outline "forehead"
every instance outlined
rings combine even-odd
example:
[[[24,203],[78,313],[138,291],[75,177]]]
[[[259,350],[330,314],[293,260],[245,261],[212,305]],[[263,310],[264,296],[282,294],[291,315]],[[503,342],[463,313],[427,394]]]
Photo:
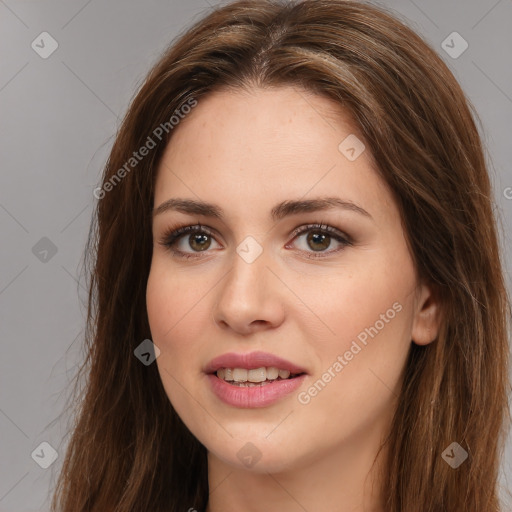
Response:
[[[330,99],[292,87],[264,89],[218,91],[198,100],[198,104],[175,129],[159,166],[155,192],[155,205],[172,196],[189,196],[224,203],[229,213],[229,206],[247,211],[253,206],[268,202],[273,205],[280,200],[315,195],[337,194],[366,204],[386,201],[381,179],[374,169],[371,153],[366,149],[353,161],[344,154],[347,139],[352,144],[363,139],[349,115]]]
[[[337,152],[340,136],[357,133],[360,138],[356,125],[351,121],[348,112],[344,112],[338,104],[327,98],[293,87],[277,87],[279,88],[222,90],[210,94],[200,100],[192,112],[176,127],[169,145],[170,159],[181,158],[185,156],[180,150],[180,146],[194,147],[195,153],[202,157],[207,153],[210,158],[221,157],[225,161],[240,162],[258,159],[265,160],[277,159],[282,156],[291,161],[300,161],[302,156],[314,157],[316,154]]]

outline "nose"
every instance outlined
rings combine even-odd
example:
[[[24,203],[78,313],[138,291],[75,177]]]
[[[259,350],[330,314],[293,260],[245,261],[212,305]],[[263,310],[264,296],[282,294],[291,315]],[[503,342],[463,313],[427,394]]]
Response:
[[[222,330],[231,330],[242,335],[277,327],[283,322],[285,312],[286,288],[281,279],[276,276],[277,272],[271,268],[271,255],[264,250],[254,261],[248,262],[237,253],[233,252],[231,269],[215,290],[217,294],[212,313],[214,321]]]

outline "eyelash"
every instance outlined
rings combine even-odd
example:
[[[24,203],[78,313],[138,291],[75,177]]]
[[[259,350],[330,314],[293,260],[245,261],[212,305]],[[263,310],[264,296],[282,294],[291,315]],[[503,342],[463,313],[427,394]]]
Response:
[[[173,249],[177,242],[186,234],[205,234],[213,238],[215,237],[211,230],[199,224],[176,227],[172,227],[167,230],[160,239],[159,243],[171,251],[174,256],[185,259],[191,259],[201,257],[201,252],[187,253]],[[310,259],[324,258],[340,251],[349,246],[353,246],[353,240],[347,235],[335,228],[331,226],[320,223],[313,223],[295,229],[292,234],[294,240],[299,236],[310,231],[315,231],[322,234],[326,234],[333,238],[342,245],[339,249],[328,251],[321,251],[305,256]],[[309,254],[306,250],[301,252]]]

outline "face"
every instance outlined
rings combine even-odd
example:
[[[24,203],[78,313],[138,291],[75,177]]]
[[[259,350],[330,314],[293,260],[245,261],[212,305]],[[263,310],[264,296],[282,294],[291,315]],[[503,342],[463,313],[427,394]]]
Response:
[[[387,186],[375,171],[369,149],[357,145],[364,140],[348,117],[326,98],[290,87],[261,90],[216,92],[204,98],[176,129],[160,164],[155,185],[152,264],[147,285],[147,307],[153,343],[161,350],[156,362],[167,395],[182,420],[212,456],[234,467],[271,472],[298,467],[335,452],[382,436],[388,428],[411,342],[429,343],[436,335],[428,321],[430,289],[418,281],[396,205]],[[214,211],[186,202],[169,204],[174,199],[214,204]],[[200,224],[198,231],[174,233],[175,229]],[[219,366],[225,377],[236,379],[230,383],[211,372]],[[266,383],[253,385],[242,384],[246,378]],[[238,355],[239,359],[216,359],[225,354]],[[286,380],[287,370],[302,374]]]

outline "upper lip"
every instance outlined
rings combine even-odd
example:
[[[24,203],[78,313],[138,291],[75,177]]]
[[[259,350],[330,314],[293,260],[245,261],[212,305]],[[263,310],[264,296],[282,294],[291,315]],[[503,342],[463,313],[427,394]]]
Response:
[[[226,353],[214,358],[208,363],[204,369],[205,373],[214,373],[220,368],[235,368],[254,369],[262,367],[275,367],[279,369],[289,370],[293,374],[307,373],[305,369],[285,359],[269,353],[258,351],[247,353]]]

